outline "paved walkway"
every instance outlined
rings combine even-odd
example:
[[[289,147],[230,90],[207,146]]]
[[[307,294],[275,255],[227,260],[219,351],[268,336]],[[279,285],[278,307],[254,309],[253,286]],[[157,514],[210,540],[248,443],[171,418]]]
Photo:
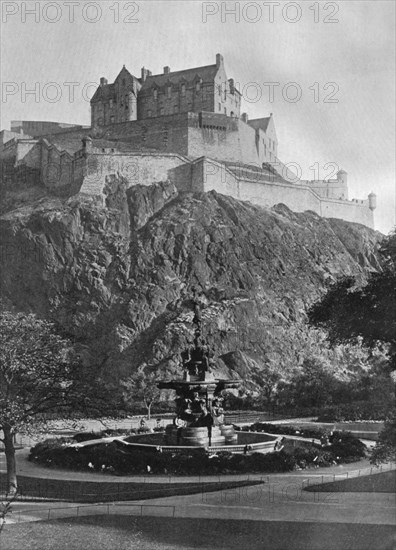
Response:
[[[113,503],[102,505],[80,505],[64,502],[39,503],[17,502],[13,504],[13,515],[7,518],[8,523],[35,521],[51,518],[81,515],[115,514],[160,516],[186,518],[212,518],[241,520],[301,522],[328,522],[396,525],[395,495],[387,493],[338,493],[310,492],[302,490],[309,485],[393,469],[396,465],[385,465],[380,468],[372,467],[367,460],[352,464],[299,471],[282,474],[267,474],[169,477],[165,476],[113,476],[104,474],[53,469],[37,465],[27,460],[28,450],[17,451],[18,474],[37,478],[66,480],[135,483],[186,483],[186,482],[203,484],[201,493],[195,495],[177,496],[138,501]],[[211,492],[206,492],[204,484],[216,481],[238,480],[240,479],[261,480],[263,484]],[[0,454],[0,471],[5,471],[4,455]]]
[[[332,493],[308,491],[302,490],[309,484],[322,481],[322,469],[315,473],[308,471],[283,474],[269,474],[260,485],[233,488],[214,492],[206,492],[204,483],[200,493],[192,495],[167,497],[137,501],[90,505],[61,502],[41,503],[18,502],[13,504],[13,515],[6,518],[9,523],[32,521],[87,515],[140,515],[182,518],[209,518],[241,520],[292,522],[361,524],[366,525],[396,525],[396,508],[395,495],[390,493]],[[344,467],[344,474],[355,475],[360,471],[356,469],[357,463]],[[190,477],[181,481],[193,481]]]
[[[125,483],[129,482],[134,483],[153,483],[170,482],[174,483],[199,482],[222,481],[243,479],[258,480],[267,479],[280,474],[243,474],[221,475],[191,476],[140,475],[118,476],[93,472],[82,472],[44,467],[29,461],[28,458],[30,451],[27,449],[23,449],[16,452],[17,464],[17,475],[46,479],[68,480],[83,481],[96,481],[113,483],[116,482]],[[340,465],[324,468],[310,469],[294,472],[290,474],[283,474],[283,476],[288,476],[307,477],[319,480],[323,482],[341,478],[347,475],[356,476],[365,473],[374,473],[381,470],[371,465],[367,459],[356,463]],[[6,472],[5,456],[2,452],[0,455],[0,472]]]

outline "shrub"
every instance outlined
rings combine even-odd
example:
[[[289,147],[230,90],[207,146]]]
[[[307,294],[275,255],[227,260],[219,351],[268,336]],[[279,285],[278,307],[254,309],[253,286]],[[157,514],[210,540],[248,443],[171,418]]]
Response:
[[[340,459],[344,462],[353,462],[360,459],[366,455],[366,446],[357,438],[352,434],[348,432],[344,432],[336,431],[329,439],[331,445],[330,446],[332,454],[338,459]]]
[[[342,404],[326,407],[319,413],[317,421],[322,422],[332,422],[355,421],[366,420],[381,421],[385,420],[391,409],[391,405],[386,403],[373,403],[369,401],[361,401],[359,402]]]
[[[305,428],[295,427],[277,424],[270,424],[258,422],[247,427],[243,427],[243,429],[247,429],[250,431],[273,433],[284,435],[295,435],[303,437],[313,439],[311,438],[319,439],[326,434],[326,430],[321,428]]]
[[[119,475],[136,474],[146,474],[148,465],[153,474],[187,475],[266,472],[284,472],[299,468],[307,468],[313,466],[328,466],[337,462],[349,462],[358,460],[365,455],[365,446],[351,434],[343,432],[335,432],[330,438],[331,444],[325,447],[313,444],[309,447],[301,448],[284,449],[279,452],[264,454],[258,453],[233,455],[227,452],[220,452],[215,455],[209,456],[204,449],[192,449],[177,453],[169,453],[161,452],[154,447],[148,451],[129,447],[117,440],[107,443],[100,443],[85,447],[70,447],[69,444],[74,442],[73,438],[52,439],[38,444],[31,450],[29,459],[42,465],[88,471],[93,470],[101,471],[106,470]]]

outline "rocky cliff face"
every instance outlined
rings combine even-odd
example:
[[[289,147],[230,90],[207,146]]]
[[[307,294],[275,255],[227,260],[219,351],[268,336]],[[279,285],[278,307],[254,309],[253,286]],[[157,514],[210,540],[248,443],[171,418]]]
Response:
[[[375,248],[381,235],[363,226],[332,219],[323,219],[313,213],[295,214],[283,205],[270,209],[263,209],[215,193],[180,195],[171,183],[128,189],[123,179],[115,176],[107,181],[105,206],[92,197],[78,195],[67,200],[45,198],[2,214],[0,225],[2,259],[1,286],[3,298],[17,308],[54,319],[75,338],[86,361],[94,364],[110,377],[126,376],[144,363],[163,372],[177,372],[177,354],[192,338],[191,287],[200,287],[206,307],[203,312],[206,336],[220,357],[219,372],[248,380],[250,370],[256,368],[275,344],[287,348],[287,335],[304,322],[306,308],[321,295],[327,283],[342,275],[365,276],[369,270],[379,269]]]

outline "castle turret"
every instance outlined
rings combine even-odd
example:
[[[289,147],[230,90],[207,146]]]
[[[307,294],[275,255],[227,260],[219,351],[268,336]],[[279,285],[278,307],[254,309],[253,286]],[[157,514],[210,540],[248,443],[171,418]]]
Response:
[[[377,197],[375,193],[371,192],[368,196],[370,210],[374,211],[376,209],[377,205]]]
[[[348,175],[346,171],[342,169],[340,169],[337,173],[337,180],[345,184],[346,186],[347,182],[347,177]]]

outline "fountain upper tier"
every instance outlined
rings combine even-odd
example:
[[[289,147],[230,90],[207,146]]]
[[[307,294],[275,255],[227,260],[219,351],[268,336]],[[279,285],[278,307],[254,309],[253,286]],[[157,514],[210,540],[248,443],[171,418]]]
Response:
[[[157,386],[161,389],[175,389],[177,396],[175,401],[177,408],[174,423],[177,433],[173,433],[172,440],[177,440],[177,444],[187,440],[187,436],[183,433],[183,429],[189,433],[188,441],[201,445],[211,445],[212,437],[216,433],[217,444],[224,444],[226,437],[222,434],[231,430],[219,430],[220,426],[224,426],[224,416],[222,406],[222,393],[224,389],[236,388],[240,385],[240,381],[236,379],[231,380],[214,377],[213,371],[216,365],[213,351],[202,337],[202,321],[200,308],[198,300],[194,297],[194,315],[193,322],[195,326],[194,344],[181,353],[181,363],[183,371],[183,378],[166,381],[160,381]],[[202,438],[202,428],[207,428],[207,438]],[[236,435],[230,433],[229,441],[235,440]],[[194,437],[194,429],[198,433]]]

